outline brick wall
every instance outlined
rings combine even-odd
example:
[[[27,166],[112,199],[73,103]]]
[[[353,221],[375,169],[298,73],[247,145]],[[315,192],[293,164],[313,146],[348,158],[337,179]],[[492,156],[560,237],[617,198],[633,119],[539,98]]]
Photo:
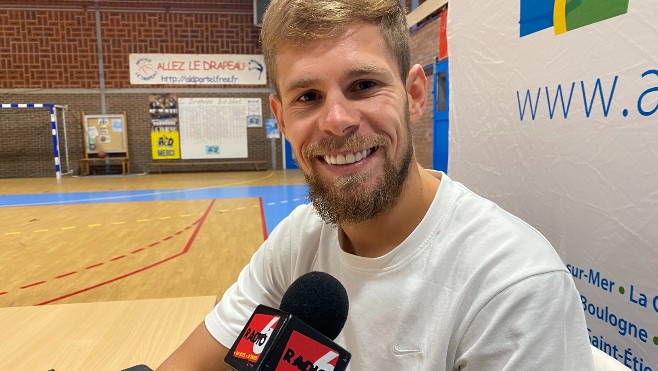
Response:
[[[106,79],[106,87],[111,88],[120,88],[129,87],[129,77],[128,54],[133,53],[203,54],[261,54],[258,38],[260,29],[252,25],[254,17],[250,14],[192,14],[170,13],[160,14],[138,13],[108,13],[103,15],[102,26]]]
[[[80,10],[0,10],[0,88],[99,88],[99,81],[95,12]],[[101,12],[101,30],[106,88],[130,88],[128,54],[133,53],[205,54],[261,54],[258,41],[259,29],[252,25],[251,0],[242,0],[249,12],[236,14],[208,13],[181,13],[125,12],[113,11]]]
[[[0,177],[50,177],[55,175],[49,111],[45,109],[0,109]],[[148,110],[149,94],[116,93],[107,95],[107,113],[126,113],[126,125],[128,129],[128,145],[132,171],[137,173],[149,170],[147,164],[153,162],[151,155],[151,128],[150,115]],[[82,123],[82,114],[97,114],[100,110],[100,99],[98,95],[89,94],[11,94],[0,93],[0,102],[29,103],[50,103],[69,106],[66,116],[69,162],[71,170],[78,174],[79,159],[84,158]],[[247,128],[248,142],[248,160],[265,161],[265,168],[272,168],[272,141],[265,138],[265,127],[261,128]],[[245,94],[179,93],[177,97],[234,97],[238,98],[261,97],[263,118],[270,117],[266,94]],[[254,165],[219,165],[191,166],[187,168],[177,168],[177,170],[211,171],[234,170],[254,170]],[[62,160],[62,171],[66,171],[63,123],[59,118],[60,149]],[[276,141],[276,168],[281,168],[280,141]]]
[[[432,168],[433,162],[433,84],[432,69],[428,69],[426,74],[428,79],[428,96],[424,113],[420,121],[412,127],[417,160],[424,168]],[[427,66],[434,63],[434,56],[438,56],[438,46],[439,24],[438,19],[435,19],[412,31],[411,37],[412,43],[412,63]]]
[[[129,82],[128,54],[133,53],[205,54],[261,54],[258,38],[259,28],[253,26],[252,0],[233,0],[203,3],[214,8],[207,11],[179,9],[175,11],[163,11],[164,6],[154,1],[143,1],[150,9],[133,6],[127,11],[104,9],[100,11],[107,113],[127,113],[128,141],[133,172],[144,171],[151,160],[150,121],[148,110],[148,94],[167,93],[167,87],[162,85],[132,87]],[[69,5],[69,9],[30,10],[26,9],[0,9],[0,103],[51,103],[68,106],[67,131],[70,167],[77,173],[79,159],[84,157],[81,113],[101,114],[95,12]],[[11,116],[4,112],[0,114],[0,177],[54,176],[54,166],[48,116],[43,119],[23,116]],[[241,86],[203,85],[203,94],[196,86],[174,85],[178,97],[260,97],[263,101],[263,118],[270,117],[264,85],[257,88]],[[429,64],[437,51],[438,21],[433,21],[412,33],[414,63]],[[413,129],[418,160],[425,167],[432,166],[432,108],[430,95],[424,117]],[[271,167],[272,140],[265,139],[264,128],[248,128],[249,160],[266,161],[267,167]],[[195,171],[206,171],[244,169],[251,167],[236,166],[232,167],[189,167]],[[276,169],[281,167],[280,144],[276,141]],[[36,7],[44,1],[33,1],[30,6]]]
[[[155,2],[144,2],[152,11],[131,7],[128,12],[117,9],[104,9],[100,12],[107,113],[127,113],[129,153],[133,172],[146,171],[151,158],[149,99],[144,90],[153,89],[153,94],[166,92],[162,85],[142,85],[130,92],[128,59],[129,53],[212,54],[260,54],[259,29],[253,25],[252,0],[234,0],[230,2],[207,3],[208,11],[189,8],[163,12]],[[67,127],[69,166],[77,174],[79,159],[84,156],[81,114],[101,114],[101,101],[95,12],[69,5],[69,9],[36,9],[40,2],[35,0],[33,9],[0,9],[0,90],[0,103],[50,103],[68,106]],[[25,110],[0,111],[0,177],[15,177],[54,176],[54,163],[48,111],[44,109],[42,114]],[[260,97],[263,102],[263,118],[270,117],[264,86],[255,87],[215,85],[202,87],[205,93],[199,93],[196,86],[175,85],[178,97]],[[265,128],[247,128],[249,160],[265,161],[267,169],[272,167],[272,141],[265,138]],[[209,165],[178,169],[197,171],[254,169],[246,165]],[[63,135],[60,131],[60,145],[64,172],[66,169]],[[277,140],[276,155],[281,153],[280,144]],[[277,158],[276,166],[281,168],[281,159]],[[218,93],[207,93],[217,87]]]

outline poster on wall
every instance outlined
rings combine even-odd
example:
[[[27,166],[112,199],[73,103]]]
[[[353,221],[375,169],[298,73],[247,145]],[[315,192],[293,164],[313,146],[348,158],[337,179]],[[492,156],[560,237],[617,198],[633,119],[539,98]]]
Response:
[[[269,118],[265,120],[266,124],[266,138],[269,139],[279,139],[281,135],[280,134],[280,130],[277,123],[276,119],[272,118]]]
[[[528,222],[544,234],[557,250],[580,292],[591,344],[605,352],[633,370],[658,370],[658,200],[658,124],[658,3],[654,1],[611,0],[607,1],[502,0],[495,2],[465,0],[450,3],[448,38],[450,50],[450,134],[449,175]]]
[[[209,54],[129,54],[129,65],[130,83],[136,85],[267,85],[267,78],[263,55],[250,55],[228,54],[213,55]]]
[[[151,119],[151,139],[152,159],[157,160],[163,160],[180,159],[180,146],[178,108],[177,96],[173,94],[161,94],[159,95],[149,95],[149,111]]]
[[[181,154],[183,159],[203,159],[248,158],[248,145],[247,128],[255,110],[255,104],[260,108],[261,98],[179,98],[180,112]],[[257,119],[262,122],[262,115]]]
[[[251,128],[252,127],[263,127],[262,116],[262,109],[261,104],[262,100],[259,98],[246,98],[247,110],[247,127]]]

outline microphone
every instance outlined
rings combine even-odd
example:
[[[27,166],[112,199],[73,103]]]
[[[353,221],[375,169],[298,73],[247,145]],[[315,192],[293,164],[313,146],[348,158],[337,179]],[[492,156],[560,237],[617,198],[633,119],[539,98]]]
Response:
[[[333,341],[341,331],[346,321],[349,307],[346,290],[338,280],[329,274],[321,272],[311,272],[303,275],[293,282],[283,295],[279,310],[262,305],[258,305],[254,312],[224,359],[227,364],[237,371],[258,371],[262,370],[293,371],[345,371],[352,355]]]

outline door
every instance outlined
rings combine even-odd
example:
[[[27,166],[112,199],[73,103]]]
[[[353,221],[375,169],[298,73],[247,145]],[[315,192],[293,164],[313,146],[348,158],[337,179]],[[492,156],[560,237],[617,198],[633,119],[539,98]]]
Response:
[[[448,59],[435,62],[433,78],[434,81],[433,98],[433,168],[447,173],[448,161],[449,120],[449,86]]]
[[[282,136],[283,137],[284,147],[284,151],[285,169],[298,169],[297,163],[295,162],[291,145],[289,141]]]

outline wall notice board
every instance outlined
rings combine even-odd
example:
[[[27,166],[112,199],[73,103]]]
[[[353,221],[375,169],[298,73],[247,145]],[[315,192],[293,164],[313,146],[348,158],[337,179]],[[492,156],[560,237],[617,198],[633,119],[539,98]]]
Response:
[[[85,154],[97,154],[101,151],[108,153],[128,153],[126,118],[125,114],[86,115],[83,113],[82,119],[85,147]]]
[[[181,159],[207,159],[248,158],[248,140],[247,127],[262,127],[261,98],[178,98],[181,152]]]

